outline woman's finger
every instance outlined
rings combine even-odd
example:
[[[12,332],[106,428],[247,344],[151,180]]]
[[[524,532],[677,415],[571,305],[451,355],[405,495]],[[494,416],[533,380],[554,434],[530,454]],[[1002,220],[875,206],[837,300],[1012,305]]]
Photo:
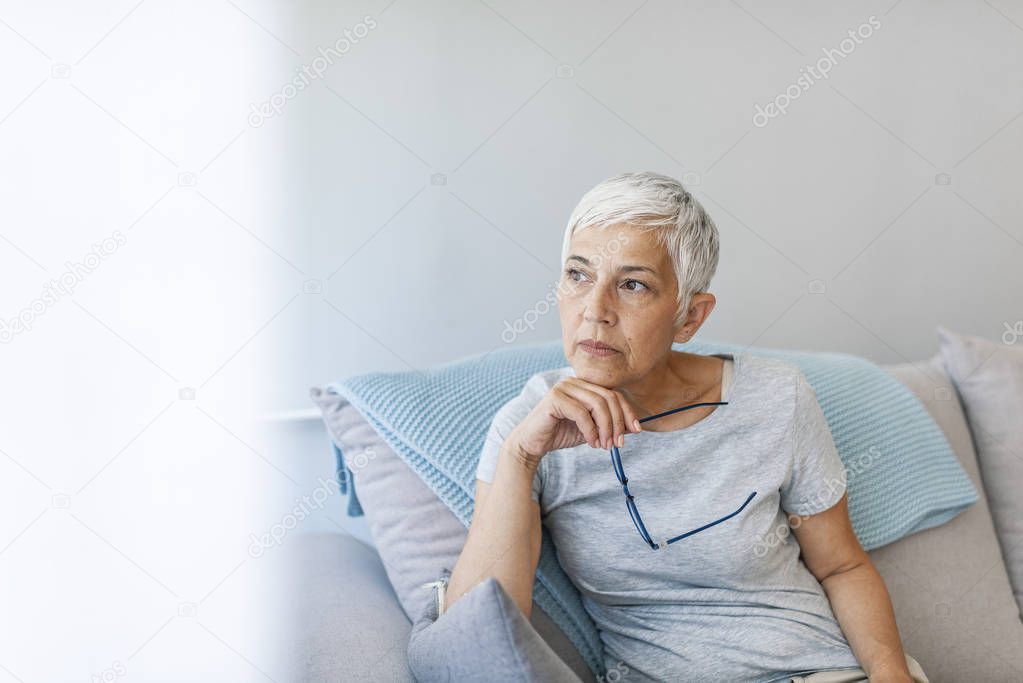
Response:
[[[621,391],[615,390],[614,392],[618,398],[625,416],[625,421],[627,426],[630,431],[638,432],[642,431],[637,412],[630,401]]]
[[[600,438],[599,430],[594,420],[588,405],[579,400],[567,386],[559,385],[554,395],[554,400],[558,411],[564,418],[572,421],[590,446],[596,448]]]
[[[610,448],[611,440],[614,434],[614,426],[611,411],[608,400],[603,396],[592,389],[589,383],[570,382],[566,382],[565,391],[578,401],[588,407],[593,421],[599,433],[597,448]]]
[[[612,419],[613,432],[612,437],[613,444],[622,447],[624,444],[624,435],[628,430],[624,410],[617,392],[603,387],[599,387],[598,392],[607,402]]]
[[[613,428],[613,442],[621,448],[624,444],[624,435],[628,432],[641,432],[636,410],[622,392],[579,380],[584,389],[594,392],[603,397],[607,401],[612,418]]]

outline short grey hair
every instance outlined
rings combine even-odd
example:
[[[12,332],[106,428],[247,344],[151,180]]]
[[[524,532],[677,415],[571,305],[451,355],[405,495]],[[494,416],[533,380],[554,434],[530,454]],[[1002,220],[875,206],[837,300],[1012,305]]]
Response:
[[[707,291],[716,270],[719,257],[719,237],[717,227],[703,207],[677,179],[654,172],[627,172],[606,179],[587,192],[573,210],[564,234],[561,261],[563,268],[568,257],[572,237],[575,232],[594,227],[601,229],[623,224],[637,228],[654,230],[661,244],[667,249],[678,282],[677,311],[673,324],[676,329],[685,321],[692,294]]]

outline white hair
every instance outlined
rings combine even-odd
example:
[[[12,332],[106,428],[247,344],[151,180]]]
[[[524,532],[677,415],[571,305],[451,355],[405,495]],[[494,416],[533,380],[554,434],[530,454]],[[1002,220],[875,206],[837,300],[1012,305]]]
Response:
[[[634,228],[654,230],[662,246],[668,251],[678,283],[677,312],[672,325],[677,329],[686,319],[691,296],[695,293],[707,291],[717,266],[719,255],[719,238],[716,226],[703,207],[677,179],[654,172],[626,172],[604,180],[585,194],[572,212],[564,236],[561,261],[563,268],[569,255],[571,239],[575,232],[595,227],[601,229],[624,224]]]

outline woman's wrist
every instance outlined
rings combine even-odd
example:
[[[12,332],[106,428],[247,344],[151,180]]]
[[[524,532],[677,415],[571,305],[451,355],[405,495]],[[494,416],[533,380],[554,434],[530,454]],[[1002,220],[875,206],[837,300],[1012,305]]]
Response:
[[[502,457],[507,457],[525,469],[527,473],[531,476],[536,472],[542,459],[544,454],[538,456],[529,452],[521,446],[520,442],[507,438],[501,450]]]

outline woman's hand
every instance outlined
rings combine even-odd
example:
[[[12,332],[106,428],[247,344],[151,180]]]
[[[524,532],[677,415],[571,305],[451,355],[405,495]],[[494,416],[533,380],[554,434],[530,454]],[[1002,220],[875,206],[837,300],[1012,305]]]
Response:
[[[587,443],[593,447],[610,449],[612,445],[623,446],[624,434],[642,432],[636,411],[622,393],[575,377],[559,380],[506,439],[517,455],[530,465],[537,465],[546,453]]]

